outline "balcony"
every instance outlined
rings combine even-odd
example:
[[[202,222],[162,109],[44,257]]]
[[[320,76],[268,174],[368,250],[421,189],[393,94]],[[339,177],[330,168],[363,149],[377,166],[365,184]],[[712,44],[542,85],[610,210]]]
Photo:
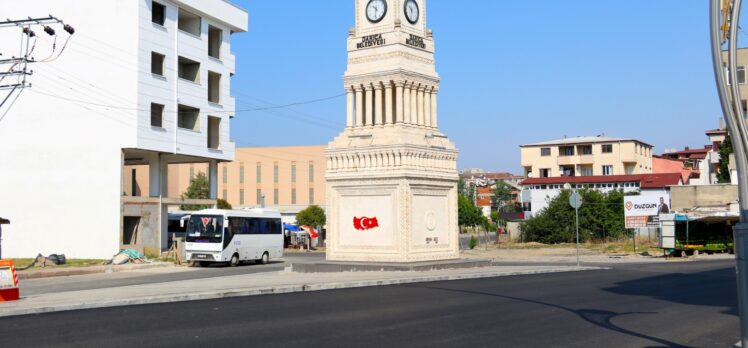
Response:
[[[572,165],[576,165],[580,164],[580,156],[559,156],[557,160],[557,164],[560,166]]]
[[[588,154],[590,155],[583,155],[579,156],[579,164],[582,165],[593,165],[595,161],[594,162],[595,158],[594,155]]]

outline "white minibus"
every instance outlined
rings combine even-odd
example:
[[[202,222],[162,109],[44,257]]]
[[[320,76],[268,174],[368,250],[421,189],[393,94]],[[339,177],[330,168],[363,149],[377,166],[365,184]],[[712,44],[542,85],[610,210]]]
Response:
[[[267,209],[228,210],[208,209],[192,213],[187,224],[186,233],[186,258],[190,263],[203,265],[210,262],[227,262],[232,266],[236,266],[243,261],[252,260],[262,264],[268,263],[271,258],[280,258],[283,254],[283,240],[281,216],[279,211]]]

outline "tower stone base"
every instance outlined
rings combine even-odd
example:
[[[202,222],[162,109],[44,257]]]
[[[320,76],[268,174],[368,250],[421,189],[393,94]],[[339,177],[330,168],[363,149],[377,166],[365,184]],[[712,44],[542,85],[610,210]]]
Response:
[[[457,190],[456,151],[453,144],[442,134],[433,130],[393,125],[387,126],[348,129],[331,143],[327,152],[327,178],[328,219],[327,260],[335,261],[388,262],[411,262],[455,259],[459,257],[459,241],[457,215]]]

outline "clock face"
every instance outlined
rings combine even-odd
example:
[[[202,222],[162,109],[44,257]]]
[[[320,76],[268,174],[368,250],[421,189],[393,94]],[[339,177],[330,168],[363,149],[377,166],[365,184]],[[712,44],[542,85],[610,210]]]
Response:
[[[367,5],[366,12],[367,18],[370,22],[374,23],[378,23],[383,19],[386,14],[387,10],[387,4],[385,0],[370,0]]]
[[[405,14],[407,19],[411,24],[415,24],[418,22],[419,16],[419,8],[417,3],[416,0],[407,0],[405,3]]]

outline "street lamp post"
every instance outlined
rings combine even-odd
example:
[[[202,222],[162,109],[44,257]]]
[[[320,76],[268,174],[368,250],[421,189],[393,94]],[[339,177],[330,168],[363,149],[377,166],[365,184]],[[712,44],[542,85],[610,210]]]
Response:
[[[733,227],[736,262],[736,272],[738,292],[738,306],[740,319],[741,343],[742,347],[748,347],[748,274],[748,225],[748,157],[748,127],[741,103],[739,85],[737,78],[737,44],[740,14],[742,0],[710,0],[710,26],[711,50],[716,84],[721,107],[732,140],[738,175],[740,211],[741,223]],[[722,56],[724,43],[728,43],[727,58],[727,65],[729,73],[729,80],[735,82],[728,85],[725,76],[725,64]]]

